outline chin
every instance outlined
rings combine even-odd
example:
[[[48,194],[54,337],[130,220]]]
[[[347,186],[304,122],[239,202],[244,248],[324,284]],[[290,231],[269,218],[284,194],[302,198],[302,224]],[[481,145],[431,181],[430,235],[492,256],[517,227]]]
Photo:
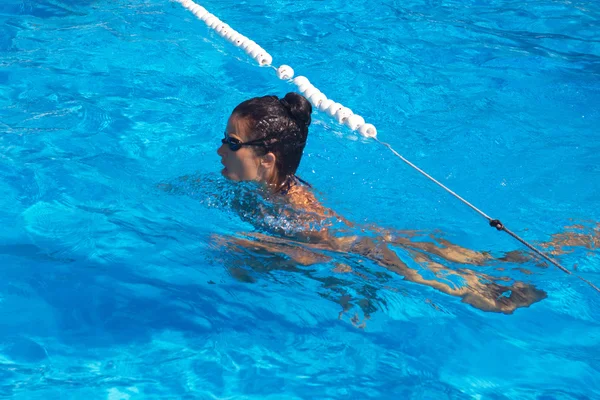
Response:
[[[222,176],[223,176],[228,179],[234,181],[238,181],[239,179],[235,175],[230,173],[227,168],[223,168],[221,171]]]

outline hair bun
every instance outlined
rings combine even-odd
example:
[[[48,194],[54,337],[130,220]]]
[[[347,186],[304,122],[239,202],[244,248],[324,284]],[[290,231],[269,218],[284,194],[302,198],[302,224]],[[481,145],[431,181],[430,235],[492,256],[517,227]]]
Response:
[[[312,106],[308,100],[303,96],[294,92],[291,92],[286,94],[284,98],[280,99],[280,103],[285,107],[293,118],[298,124],[302,129],[307,129],[311,122]]]

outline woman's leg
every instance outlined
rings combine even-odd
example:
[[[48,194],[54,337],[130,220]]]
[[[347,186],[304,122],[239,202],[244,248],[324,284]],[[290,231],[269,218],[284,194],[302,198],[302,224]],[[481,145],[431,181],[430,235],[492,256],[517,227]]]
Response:
[[[591,251],[600,248],[600,223],[597,223],[595,227],[587,228],[581,225],[568,226],[564,228],[570,230],[561,233],[553,234],[548,242],[544,242],[539,245],[542,248],[547,250],[553,255],[559,255],[571,253],[577,248],[587,249]]]
[[[444,293],[462,298],[463,302],[485,311],[491,311],[509,314],[518,308],[528,306],[545,298],[547,294],[531,285],[520,282],[516,282],[509,286],[499,284],[493,281],[498,279],[466,269],[452,270],[434,261],[428,254],[410,249],[411,258],[432,272],[438,279],[427,279],[414,269],[408,267],[385,242],[377,242],[370,238],[360,238],[350,247],[351,251],[364,256],[374,261],[388,269],[403,275],[406,280],[432,287]],[[462,285],[453,282],[450,277],[458,278],[463,281]]]

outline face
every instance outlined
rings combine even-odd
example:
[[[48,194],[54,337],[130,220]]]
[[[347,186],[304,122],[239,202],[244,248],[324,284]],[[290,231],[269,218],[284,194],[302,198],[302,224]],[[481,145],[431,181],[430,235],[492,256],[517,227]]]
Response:
[[[232,151],[227,144],[222,144],[218,149],[217,153],[221,158],[221,163],[225,166],[221,172],[223,176],[235,181],[268,181],[270,168],[265,156],[257,156],[255,152],[254,146],[242,146],[238,151]],[[242,119],[232,114],[228,121],[225,134],[244,143],[253,139],[249,134],[248,124]]]

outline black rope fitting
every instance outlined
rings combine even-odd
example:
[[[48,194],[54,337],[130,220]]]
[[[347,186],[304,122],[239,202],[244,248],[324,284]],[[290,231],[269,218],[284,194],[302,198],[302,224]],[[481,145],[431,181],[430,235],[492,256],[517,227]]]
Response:
[[[504,230],[504,226],[500,220],[495,219],[489,221],[490,226],[495,228],[500,231]]]

